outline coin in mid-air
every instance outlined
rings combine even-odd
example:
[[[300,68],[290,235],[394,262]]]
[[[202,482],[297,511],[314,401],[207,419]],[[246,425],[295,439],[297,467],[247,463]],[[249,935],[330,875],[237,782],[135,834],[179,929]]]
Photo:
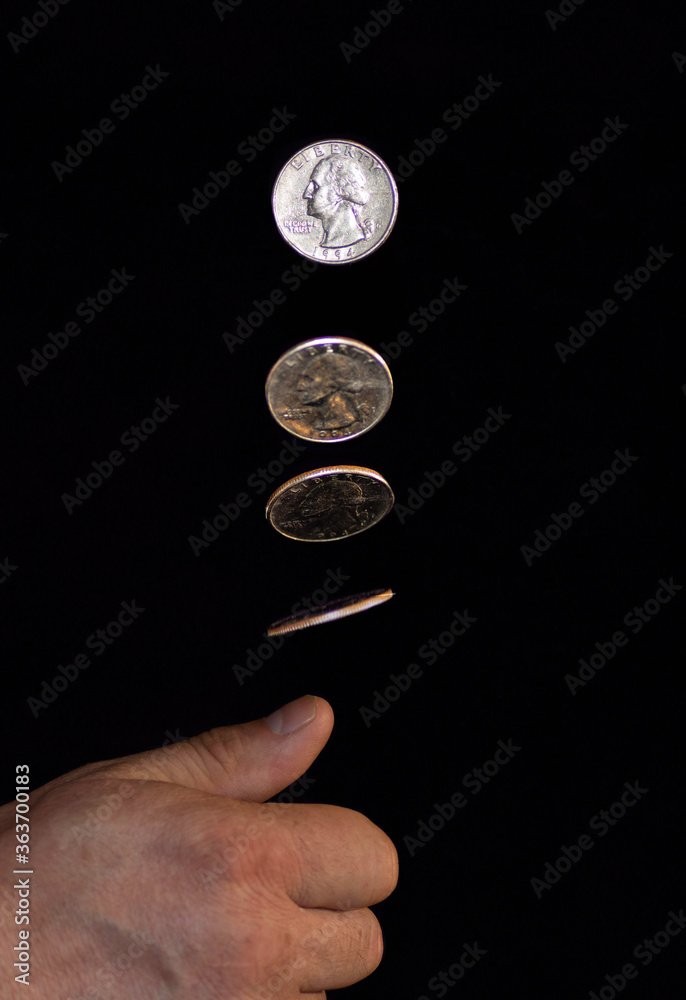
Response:
[[[389,485],[381,475],[372,470],[355,466],[335,466],[317,469],[295,477],[280,486],[268,500],[265,513],[274,528],[287,537],[298,540],[316,542],[342,539],[366,530],[376,524],[392,509],[395,498]]]
[[[350,439],[364,433],[380,421],[390,406],[393,390],[391,374],[383,358],[368,346],[356,340],[342,337],[322,337],[298,344],[281,356],[269,372],[265,387],[267,401],[271,414],[283,428],[300,438],[325,442]]]
[[[340,264],[352,262],[370,254],[386,240],[392,229],[397,215],[398,195],[393,175],[385,163],[368,148],[358,143],[332,139],[308,145],[295,154],[283,167],[274,185],[272,203],[276,223],[283,238],[301,255],[322,263]]]
[[[267,631],[267,636],[276,636],[346,617],[371,608],[385,602],[395,595],[391,589],[379,589],[334,600],[312,609],[302,611],[279,620],[270,625]]]

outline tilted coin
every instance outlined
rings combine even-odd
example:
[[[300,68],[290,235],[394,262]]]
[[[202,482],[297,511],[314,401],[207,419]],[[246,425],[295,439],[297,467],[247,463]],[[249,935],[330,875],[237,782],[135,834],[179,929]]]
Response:
[[[280,486],[268,500],[265,513],[274,528],[288,538],[316,542],[342,539],[368,529],[381,520],[392,508],[395,498],[389,485],[380,474],[366,468],[354,466],[336,466],[317,469],[293,478]]]
[[[332,621],[364,611],[383,603],[395,595],[390,589],[379,589],[330,601],[319,607],[297,613],[274,622],[267,630],[267,636],[275,636],[285,634],[315,625]]]
[[[384,360],[378,353],[359,341],[342,337],[323,337],[298,344],[281,356],[269,372],[266,383],[266,397],[271,414],[283,428],[300,438],[326,442],[350,439],[364,433],[381,420],[390,406],[393,390],[391,374]]]
[[[284,165],[274,185],[272,203],[276,223],[283,238],[301,255],[319,262],[332,264],[349,263],[371,254],[386,240],[392,229],[397,215],[398,195],[393,175],[385,163],[368,148],[358,143],[334,139],[327,139],[303,148]]]

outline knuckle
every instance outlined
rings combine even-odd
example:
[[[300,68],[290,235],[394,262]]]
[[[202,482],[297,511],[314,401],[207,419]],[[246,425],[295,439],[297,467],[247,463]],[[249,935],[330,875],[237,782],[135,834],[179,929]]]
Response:
[[[200,769],[210,776],[218,776],[229,777],[235,772],[237,764],[237,744],[240,740],[240,734],[232,730],[231,739],[227,739],[226,731],[216,727],[193,737],[185,742],[184,754],[193,753],[196,763]],[[241,730],[237,725],[236,730]]]

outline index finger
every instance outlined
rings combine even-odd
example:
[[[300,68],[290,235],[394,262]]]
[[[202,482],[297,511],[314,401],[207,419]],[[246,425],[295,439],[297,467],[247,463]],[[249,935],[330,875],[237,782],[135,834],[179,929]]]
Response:
[[[288,831],[297,861],[284,872],[285,889],[290,898],[300,906],[346,910],[363,908],[385,899],[396,887],[398,876],[398,855],[392,840],[375,824],[358,811],[338,806],[302,803],[295,806],[282,819],[284,832]]]

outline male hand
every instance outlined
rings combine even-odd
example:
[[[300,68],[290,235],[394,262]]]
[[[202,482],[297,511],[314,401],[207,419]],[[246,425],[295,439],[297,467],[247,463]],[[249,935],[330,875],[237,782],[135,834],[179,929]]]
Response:
[[[285,1000],[349,985],[369,975],[382,960],[382,930],[368,906],[387,897],[396,885],[398,858],[392,841],[359,812],[331,805],[265,802],[304,774],[332,733],[333,711],[326,700],[305,695],[263,720],[213,730],[158,750],[84,766],[31,792],[30,982],[32,997],[44,1000]],[[14,803],[0,809],[0,855],[5,873],[14,867]],[[3,932],[4,981],[18,930],[13,924]],[[0,997],[25,997],[24,986],[11,981],[9,991],[0,985]]]

